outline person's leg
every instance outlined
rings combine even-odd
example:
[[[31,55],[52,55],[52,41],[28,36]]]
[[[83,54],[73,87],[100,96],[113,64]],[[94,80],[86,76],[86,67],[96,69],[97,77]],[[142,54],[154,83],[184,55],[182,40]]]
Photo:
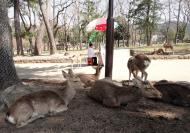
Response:
[[[87,61],[88,65],[93,65],[93,58],[89,57],[88,56]]]
[[[97,57],[92,57],[93,63],[93,65],[97,65]]]

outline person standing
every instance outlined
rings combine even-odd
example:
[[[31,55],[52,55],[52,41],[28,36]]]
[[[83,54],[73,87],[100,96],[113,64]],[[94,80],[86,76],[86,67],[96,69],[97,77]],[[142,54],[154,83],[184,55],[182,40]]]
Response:
[[[90,62],[91,59],[91,63],[89,64],[93,65],[97,65],[97,58],[94,52],[93,45],[92,43],[89,43],[88,52],[88,61]]]

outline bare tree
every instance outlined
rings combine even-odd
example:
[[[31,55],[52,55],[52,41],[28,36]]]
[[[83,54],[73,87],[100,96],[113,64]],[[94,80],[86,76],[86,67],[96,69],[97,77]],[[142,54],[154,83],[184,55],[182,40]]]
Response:
[[[24,55],[23,47],[22,44],[21,29],[20,24],[20,20],[19,16],[20,10],[19,0],[14,0],[14,17],[15,31],[16,38],[17,48],[17,55]]]
[[[177,21],[176,29],[175,40],[175,44],[177,44],[178,37],[179,33],[179,24],[180,20],[181,6],[182,0],[179,0],[178,3],[178,8]]]
[[[166,42],[170,41],[168,39],[168,35],[171,22],[171,4],[172,0],[168,0],[168,22],[166,30]]]
[[[57,4],[59,5],[54,5],[53,9],[54,13],[52,14],[55,14],[55,7],[60,7],[60,9],[58,9],[58,11],[55,17],[54,19],[53,17],[53,25],[54,33],[54,37],[56,37],[58,30],[63,26],[58,25],[60,16],[64,11],[74,3],[76,2],[73,0],[69,0],[63,3]]]
[[[38,28],[37,33],[35,40],[34,55],[41,55],[43,50],[43,39],[45,31],[45,27],[43,19],[42,21],[41,19],[40,24]]]
[[[26,34],[28,35],[29,43],[30,44],[29,48],[33,54],[33,45],[34,47],[33,40],[33,34],[36,29],[36,21],[35,23],[36,19],[35,20],[36,15],[35,17],[36,12],[34,11],[35,9],[33,8],[31,3],[30,0],[27,0],[27,2],[25,6],[25,3],[23,2],[24,7],[23,7],[24,9],[21,8],[20,11],[20,15],[23,25],[25,29]],[[33,18],[34,22],[32,22],[32,21],[32,14],[33,12],[34,20]],[[29,21],[26,20],[25,16],[27,17]],[[27,11],[26,11],[25,7],[26,5],[27,7]],[[28,23],[30,24],[27,24]]]
[[[127,9],[128,9],[128,12],[126,10],[125,0],[118,0],[118,4],[120,9],[120,13],[123,17],[124,18],[128,17],[127,18],[127,24],[125,19],[122,19],[122,24],[125,28],[126,26],[126,29],[124,29],[122,34],[123,42],[123,47],[125,44],[125,39],[127,39],[126,45],[129,46],[129,36],[127,35],[131,34],[129,32],[129,27],[130,21],[131,21],[129,16],[130,12],[129,11],[130,11],[130,7],[131,7],[130,1],[127,1],[129,5]]]
[[[48,16],[49,10],[49,5],[51,1],[47,0],[39,0],[38,3],[39,1],[40,10],[42,14],[43,19],[46,27],[47,33],[49,39],[50,47],[50,53],[51,55],[56,53],[56,46],[53,33],[49,20]]]

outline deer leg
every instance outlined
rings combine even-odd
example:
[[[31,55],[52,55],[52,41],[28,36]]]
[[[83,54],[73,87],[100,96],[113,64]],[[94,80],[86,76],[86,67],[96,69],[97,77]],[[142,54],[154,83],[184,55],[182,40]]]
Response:
[[[136,70],[136,72],[134,71],[132,71],[133,77],[136,78],[137,78],[137,74],[138,74]]]
[[[141,79],[143,80],[144,75],[142,71],[141,74]]]
[[[129,71],[129,80],[130,82],[131,72],[131,71]]]
[[[58,105],[60,106],[56,108],[51,111],[50,115],[52,115],[56,114],[60,112],[66,111],[68,108],[66,105],[62,104],[60,105]]]
[[[148,80],[147,79],[148,73],[144,71],[141,73],[146,76],[145,77],[144,81]]]
[[[46,116],[37,114],[36,115],[34,114],[31,118],[16,125],[17,129],[18,128],[25,126],[35,120],[39,118],[42,118]]]

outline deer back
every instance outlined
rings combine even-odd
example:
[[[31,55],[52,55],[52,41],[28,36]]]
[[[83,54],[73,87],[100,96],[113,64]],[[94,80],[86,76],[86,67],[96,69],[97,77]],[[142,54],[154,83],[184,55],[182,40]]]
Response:
[[[22,125],[21,124],[26,122],[34,117],[36,117],[36,119],[42,116],[44,116],[50,113],[55,112],[61,108],[59,107],[66,108],[62,110],[67,110],[67,106],[65,104],[64,100],[55,92],[47,90],[42,90],[44,91],[33,92],[35,93],[28,94],[20,98],[12,105],[8,108],[6,119],[11,123],[18,125]]]

